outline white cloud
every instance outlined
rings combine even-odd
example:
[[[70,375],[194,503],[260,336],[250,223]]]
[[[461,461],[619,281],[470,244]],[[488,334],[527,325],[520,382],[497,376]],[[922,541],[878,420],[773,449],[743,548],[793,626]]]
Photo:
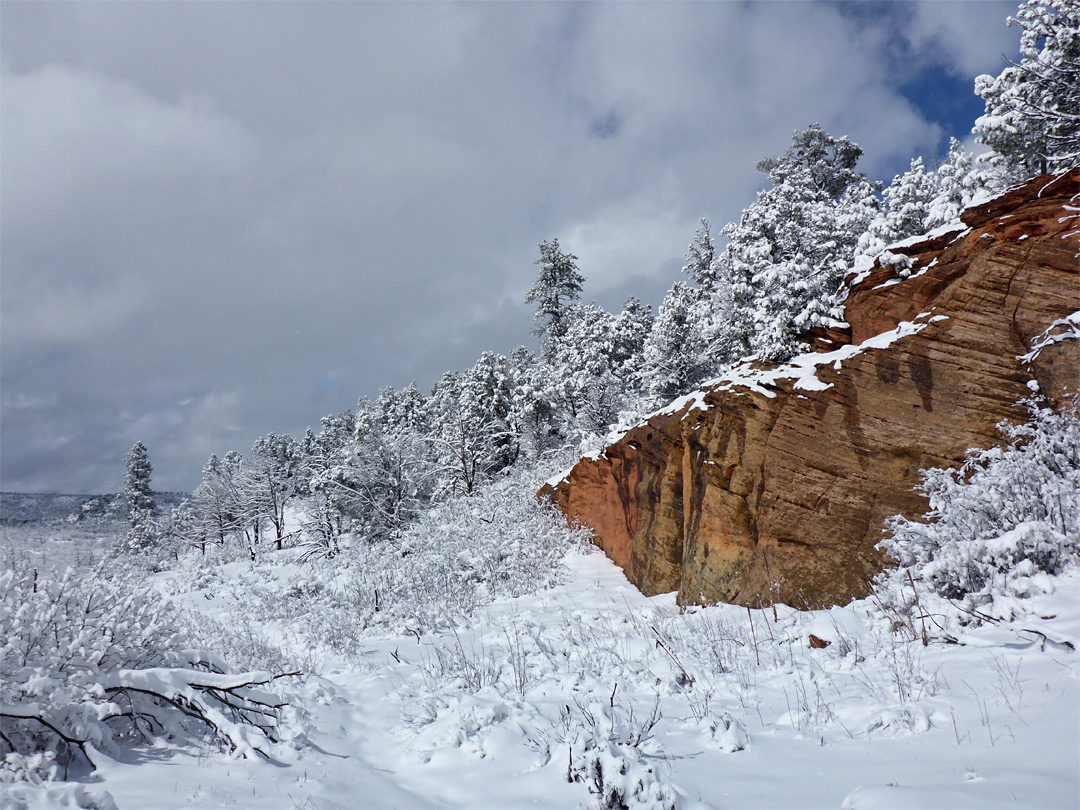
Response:
[[[1006,0],[971,0],[964,2],[953,1],[949,2],[923,2],[916,5],[911,25],[905,34],[917,49],[917,56],[924,58],[928,50],[962,76],[972,78],[983,73],[997,74],[1003,66],[1002,59],[1015,59],[1020,36],[1015,26],[1007,28],[1006,19],[1017,12],[1017,3]]]
[[[129,80],[119,80],[89,71],[48,64],[24,73],[13,72],[6,63],[2,66],[0,105],[5,156],[3,181],[5,196],[14,203],[5,207],[8,229],[57,226],[57,214],[93,208],[121,191],[141,196],[168,193],[177,185],[197,182],[243,170],[257,146],[254,138],[235,122],[219,114],[207,98],[190,94],[171,104],[155,98]]]
[[[642,198],[632,199],[598,212],[595,216],[568,229],[560,241],[563,249],[580,257],[579,265],[587,278],[588,289],[595,294],[622,283],[631,276],[654,274],[668,261],[683,254],[696,226],[696,220],[683,218],[679,209],[683,206],[669,204],[662,193],[656,198]]]
[[[42,283],[40,278],[5,278],[4,298],[5,312],[2,330],[4,342],[14,348],[60,344],[74,345],[93,339],[103,333],[116,330],[149,302],[154,292],[145,282],[129,275],[105,280],[101,287],[88,289],[78,284],[61,284]]]
[[[58,402],[58,396],[43,396],[30,394],[23,392],[19,392],[11,396],[3,395],[2,402],[4,407],[19,410],[36,409],[55,406]]]

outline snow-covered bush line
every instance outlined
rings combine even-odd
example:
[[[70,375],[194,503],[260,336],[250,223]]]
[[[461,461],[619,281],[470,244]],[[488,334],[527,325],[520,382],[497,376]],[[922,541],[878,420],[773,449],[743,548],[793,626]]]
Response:
[[[648,740],[674,724],[711,724],[717,746],[737,751],[747,745],[745,735],[731,719],[732,712],[744,715],[764,702],[777,702],[770,692],[784,693],[788,711],[778,721],[805,734],[840,727],[845,708],[868,707],[867,718],[861,726],[851,725],[844,732],[871,734],[889,725],[872,715],[875,708],[892,715],[927,713],[914,707],[936,694],[940,685],[936,673],[922,667],[921,648],[896,635],[873,606],[865,604],[858,609],[842,608],[812,613],[782,607],[774,620],[770,611],[754,611],[758,637],[752,641],[743,609],[723,605],[685,612],[661,607],[636,615],[618,608],[570,613],[554,624],[531,615],[512,616],[515,632],[497,631],[464,641],[456,635],[425,641],[414,676],[399,691],[408,698],[408,721],[418,729],[437,722],[444,713],[455,713],[455,697],[493,694],[518,707],[548,701],[566,709],[567,717],[552,718],[547,740],[585,735],[581,728],[607,729],[606,738],[649,751]],[[725,638],[725,660],[720,664],[705,638]],[[829,639],[828,649],[814,650],[806,641],[811,631]],[[560,700],[553,697],[561,690],[568,690]],[[416,657],[403,647],[400,655]]]
[[[900,599],[905,610],[913,606],[914,582],[945,599],[958,600],[969,618],[975,619],[998,597],[1024,597],[1038,588],[1038,575],[1057,574],[1077,562],[1080,549],[1080,399],[1057,411],[1032,401],[1028,403],[1030,422],[1018,425],[1003,423],[998,427],[1007,441],[1004,446],[971,452],[961,468],[925,470],[920,490],[930,498],[926,523],[898,517],[891,521],[892,534],[881,545],[901,567],[882,575],[878,581],[879,592],[908,593]]]
[[[230,673],[222,661],[190,649],[177,612],[156,593],[121,576],[108,577],[97,571],[77,578],[72,568],[62,575],[25,568],[9,568],[0,578],[0,781],[39,781],[69,776],[70,768],[94,767],[95,752],[114,753],[121,743],[165,740],[180,744],[211,744],[240,756],[270,755],[270,744],[277,741],[282,699],[266,689],[277,677],[268,672]]]
[[[431,508],[393,538],[377,542],[343,538],[341,551],[331,558],[310,560],[282,577],[281,554],[296,556],[296,550],[265,556],[244,569],[241,580],[223,582],[227,574],[195,556],[186,562],[201,569],[190,585],[212,592],[215,588],[236,589],[244,615],[237,618],[279,628],[286,647],[311,654],[313,649],[348,655],[357,654],[372,633],[388,630],[420,634],[435,628],[451,627],[497,598],[512,598],[546,589],[561,579],[566,552],[588,541],[586,531],[568,527],[564,516],[535,498],[540,472],[521,472],[466,495],[451,498]]]
[[[221,622],[204,615],[184,611],[180,617],[183,630],[194,647],[228,661],[233,668],[244,671],[266,671],[279,674],[298,671],[305,675],[315,670],[314,661],[309,657],[290,655],[278,645],[259,632],[257,628],[247,622]]]

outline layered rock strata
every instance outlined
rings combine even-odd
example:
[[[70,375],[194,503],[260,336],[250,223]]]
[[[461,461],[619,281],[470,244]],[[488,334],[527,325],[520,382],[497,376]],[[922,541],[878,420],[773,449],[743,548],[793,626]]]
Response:
[[[888,562],[877,547],[889,515],[921,516],[928,507],[915,489],[921,468],[959,464],[969,449],[999,442],[998,421],[1025,419],[1023,401],[1035,381],[1042,393],[1058,401],[1080,386],[1080,340],[1052,340],[1033,358],[1024,358],[1040,335],[1061,336],[1080,306],[1080,170],[1062,176],[1038,178],[962,215],[963,225],[892,247],[885,261],[852,280],[845,313],[852,328],[811,336],[816,350],[782,367],[746,365],[644,420],[595,458],[582,459],[561,481],[542,490],[570,519],[592,528],[596,542],[646,595],[678,590],[680,603],[726,602],[756,606],[776,602],[810,608],[839,604],[867,594],[870,581]]]

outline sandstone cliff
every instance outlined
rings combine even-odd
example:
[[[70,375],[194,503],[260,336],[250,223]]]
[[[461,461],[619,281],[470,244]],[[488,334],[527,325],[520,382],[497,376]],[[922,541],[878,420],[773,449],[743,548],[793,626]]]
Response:
[[[961,228],[891,249],[911,260],[910,277],[900,280],[892,268],[877,266],[852,283],[845,310],[852,331],[816,336],[816,351],[781,367],[745,366],[643,421],[595,459],[582,459],[557,486],[544,488],[569,519],[591,527],[596,542],[646,595],[678,590],[680,603],[723,601],[754,606],[777,601],[806,608],[842,603],[867,594],[869,581],[888,562],[875,547],[890,514],[921,515],[928,505],[914,490],[921,467],[956,465],[969,449],[997,442],[996,422],[1025,417],[1020,401],[1034,379],[1043,393],[1057,399],[1080,386],[1080,340],[1053,341],[1032,360],[1021,359],[1039,335],[1080,308],[1080,170],[1063,176],[1039,178],[984,205],[966,210]]]

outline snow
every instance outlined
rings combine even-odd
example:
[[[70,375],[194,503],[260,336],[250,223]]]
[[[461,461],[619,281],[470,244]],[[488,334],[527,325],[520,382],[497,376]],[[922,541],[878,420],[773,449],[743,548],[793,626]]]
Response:
[[[1032,341],[1032,350],[1016,358],[1022,362],[1031,363],[1035,361],[1044,348],[1071,339],[1080,339],[1080,309],[1063,318],[1056,320]]]
[[[898,278],[894,278],[886,281],[880,284],[875,286],[872,290],[877,290],[882,289],[896,285],[900,283],[906,279]]]
[[[950,234],[956,234],[951,241],[957,241],[971,232],[971,228],[965,225],[959,220],[954,220],[922,234],[906,238],[888,245],[879,253],[873,256],[862,255],[857,257],[854,265],[848,276],[847,285],[851,288],[861,284],[877,264],[885,266],[891,257],[899,257],[894,251],[916,246],[924,242]],[[878,289],[898,282],[900,279],[887,281],[873,289]],[[937,264],[935,259],[927,267]],[[922,268],[918,274],[925,272],[926,268]]]
[[[947,316],[933,316],[928,312],[916,316],[913,321],[900,323],[897,327],[868,339],[859,344],[848,344],[830,352],[822,353],[808,352],[791,359],[788,363],[774,368],[755,368],[749,364],[738,367],[725,376],[709,382],[708,386],[722,390],[731,390],[742,387],[771,398],[777,395],[769,388],[781,380],[795,379],[794,388],[800,390],[824,390],[832,386],[817,378],[817,368],[829,366],[838,371],[842,366],[842,362],[871,349],[883,349],[904,338],[919,332],[931,322],[943,319]],[[700,397],[696,399],[691,395],[691,410],[699,405]]]
[[[762,611],[726,606],[680,611],[670,594],[647,599],[627,583],[620,570],[599,554],[578,552],[569,560],[570,580],[554,590],[495,604],[477,616],[471,627],[447,634],[371,638],[358,666],[339,661],[324,677],[310,677],[299,695],[310,702],[311,746],[272,763],[223,759],[176,751],[145,757],[102,759],[97,776],[117,807],[577,807],[594,803],[585,783],[566,781],[574,741],[587,748],[593,732],[585,717],[592,712],[606,741],[597,760],[627,771],[619,783],[644,785],[640,806],[660,806],[671,795],[679,807],[1076,807],[1079,662],[1076,653],[999,626],[973,628],[955,645],[894,642],[870,602],[805,613],[785,607]],[[1053,592],[1032,600],[1023,626],[1075,644],[1080,626],[1075,574],[1059,579]],[[661,715],[650,740],[636,746],[626,741],[656,704]],[[824,650],[811,649],[805,642],[811,633],[832,643]],[[756,627],[757,651],[749,635],[749,620]]]
[[[96,754],[97,773],[87,782],[3,785],[0,807],[198,807],[423,808],[596,807],[602,795],[594,778],[599,765],[604,789],[620,791],[631,807],[719,808],[1075,807],[1080,799],[1078,716],[1080,712],[1080,573],[1044,576],[1030,598],[1013,600],[1014,620],[965,627],[953,644],[920,641],[896,632],[874,598],[827,610],[678,607],[673,593],[646,598],[598,551],[586,548],[570,552],[562,584],[513,599],[499,599],[452,626],[416,633],[373,627],[355,654],[327,653],[314,638],[291,640],[320,650],[316,671],[285,689],[303,732],[295,741],[272,748],[273,761],[175,747]],[[218,621],[242,622],[251,563],[234,562],[206,589],[186,593],[184,608]],[[184,689],[173,670],[118,675],[164,689]],[[190,677],[227,688],[263,678],[198,672]],[[282,586],[304,571],[282,554],[274,569]],[[156,576],[166,592],[183,569]],[[951,608],[941,599],[926,609],[939,617]],[[830,643],[824,650],[809,647],[810,634]]]
[[[933,229],[924,234],[912,236],[889,245],[884,250],[890,251],[914,246],[926,241],[930,241],[951,234],[956,234],[952,242],[968,233],[972,230],[958,219]]]

